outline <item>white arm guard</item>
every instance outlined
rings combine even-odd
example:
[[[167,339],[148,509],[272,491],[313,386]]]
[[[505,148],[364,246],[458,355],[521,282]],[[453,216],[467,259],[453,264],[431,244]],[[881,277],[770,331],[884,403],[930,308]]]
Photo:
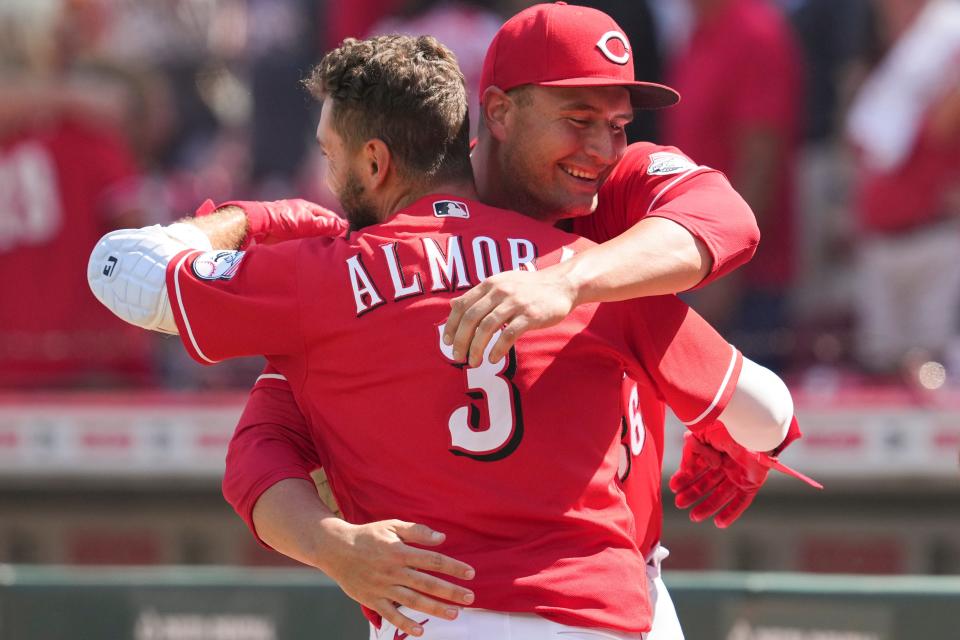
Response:
[[[750,450],[763,452],[772,450],[778,446],[785,438],[794,414],[794,407],[791,394],[783,381],[775,373],[744,357],[740,376],[736,388],[724,410],[718,418],[726,427],[732,438],[740,445]]]
[[[178,334],[166,289],[166,269],[169,262],[177,253],[189,248],[211,250],[210,240],[199,228],[185,223],[176,223],[166,227],[156,225],[139,229],[118,230],[107,234],[98,242],[90,257],[87,274],[88,282],[95,297],[121,319],[143,328],[171,334]]]

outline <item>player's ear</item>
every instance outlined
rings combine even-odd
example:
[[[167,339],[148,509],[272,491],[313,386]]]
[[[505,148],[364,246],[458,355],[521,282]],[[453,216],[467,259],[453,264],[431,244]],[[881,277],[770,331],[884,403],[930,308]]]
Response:
[[[389,148],[383,140],[376,138],[366,141],[363,150],[363,172],[368,182],[368,186],[372,189],[378,188],[386,179],[392,165],[392,157]]]
[[[495,140],[502,141],[507,137],[507,127],[512,115],[511,110],[517,107],[508,95],[496,86],[490,86],[484,92],[481,102],[481,117],[485,126]]]

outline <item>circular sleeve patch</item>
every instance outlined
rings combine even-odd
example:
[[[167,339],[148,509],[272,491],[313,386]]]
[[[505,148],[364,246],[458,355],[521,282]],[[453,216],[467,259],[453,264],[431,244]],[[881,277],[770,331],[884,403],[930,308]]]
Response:
[[[192,269],[195,276],[204,280],[230,280],[236,274],[245,253],[244,251],[213,251],[203,253],[192,262]]]

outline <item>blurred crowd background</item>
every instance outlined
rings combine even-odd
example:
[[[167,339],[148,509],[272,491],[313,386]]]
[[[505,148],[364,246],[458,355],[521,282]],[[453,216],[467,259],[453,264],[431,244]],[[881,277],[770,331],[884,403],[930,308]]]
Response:
[[[931,389],[960,384],[960,5],[953,0],[591,0],[621,23],[633,44],[638,78],[670,83],[684,95],[679,107],[639,115],[630,137],[678,146],[696,161],[723,170],[753,207],[764,237],[752,264],[705,290],[691,293],[690,300],[748,354],[797,380],[816,385],[879,383]],[[192,212],[203,200],[308,198],[337,208],[318,178],[320,158],[313,140],[317,107],[298,83],[323,53],[346,37],[395,32],[434,34],[456,51],[474,99],[485,48],[505,17],[532,3],[519,1],[353,0],[5,0],[0,5],[0,274],[0,388],[246,388],[261,364],[255,361],[204,369],[189,363],[176,342],[129,329],[98,306],[84,283],[82,266],[96,238],[114,227],[170,222]]]

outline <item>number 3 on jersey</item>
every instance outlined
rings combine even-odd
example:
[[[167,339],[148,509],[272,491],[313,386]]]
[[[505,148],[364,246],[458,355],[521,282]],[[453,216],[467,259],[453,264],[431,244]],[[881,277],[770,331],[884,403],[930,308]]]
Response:
[[[492,336],[484,352],[481,364],[474,368],[454,361],[452,347],[443,343],[444,324],[439,329],[439,346],[443,355],[466,374],[466,395],[473,399],[469,405],[460,407],[451,414],[448,425],[451,436],[451,453],[483,461],[496,461],[504,458],[516,450],[523,435],[523,424],[519,391],[513,383],[512,378],[516,370],[516,352],[512,347],[508,354],[495,363],[488,362],[489,352],[499,336],[499,330]],[[480,423],[481,411],[476,402],[486,399],[489,424],[485,426]]]

